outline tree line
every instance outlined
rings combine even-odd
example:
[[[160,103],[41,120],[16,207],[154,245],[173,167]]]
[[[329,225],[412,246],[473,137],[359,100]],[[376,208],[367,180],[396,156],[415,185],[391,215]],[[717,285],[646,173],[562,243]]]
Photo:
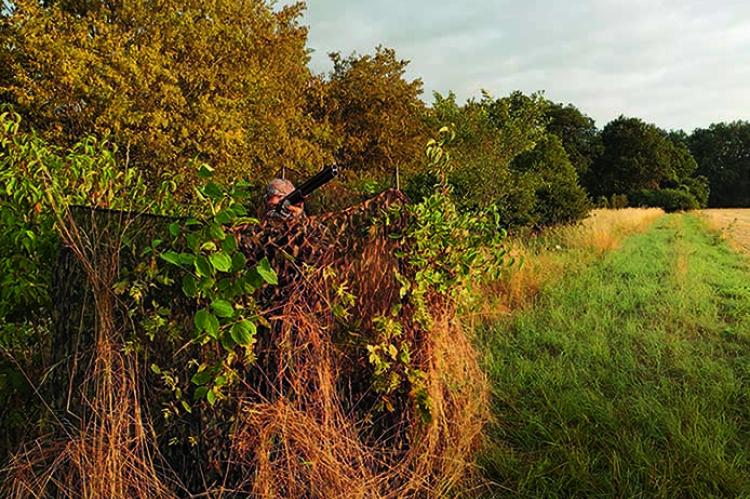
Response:
[[[435,94],[431,104],[424,103],[422,80],[405,77],[407,64],[391,48],[377,47],[372,54],[330,54],[333,68],[327,75],[315,74],[308,67],[307,29],[301,22],[304,3],[279,8],[264,0],[200,2],[184,1],[20,0],[2,3],[0,34],[0,101],[22,114],[23,123],[51,143],[69,147],[90,133],[118,143],[117,160],[139,169],[154,185],[165,178],[176,179],[179,194],[189,199],[197,180],[193,160],[211,163],[218,179],[230,183],[244,178],[259,184],[285,171],[307,174],[334,160],[344,166],[346,191],[357,198],[397,183],[413,197],[423,196],[434,184],[423,154],[425,144],[444,124],[452,126],[456,138],[446,147],[453,159],[449,178],[457,203],[467,209],[496,205],[505,224],[534,226],[578,220],[592,206],[659,205],[673,210],[708,206],[750,206],[750,122],[718,123],[689,133],[661,129],[638,118],[621,116],[598,130],[593,120],[573,105],[551,102],[540,94],[513,93],[499,98],[485,93],[460,104],[454,94]]]

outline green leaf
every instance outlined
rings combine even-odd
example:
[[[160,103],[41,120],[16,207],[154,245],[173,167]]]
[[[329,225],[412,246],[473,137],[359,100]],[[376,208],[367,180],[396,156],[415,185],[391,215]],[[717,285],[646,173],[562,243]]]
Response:
[[[209,389],[207,386],[200,386],[194,391],[193,396],[193,400],[197,401],[203,399],[206,395]]]
[[[205,164],[201,164],[198,170],[198,174],[199,178],[204,178],[202,179],[210,178],[213,174],[214,169],[207,164],[203,163]]]
[[[205,330],[208,334],[208,335],[214,339],[218,339],[218,335],[220,327],[220,324],[217,317],[209,312],[206,322]]]
[[[212,407],[214,405],[217,399],[214,389],[210,389],[207,393],[206,395],[206,399]]]
[[[209,311],[204,308],[197,310],[194,316],[194,324],[196,328],[199,333],[205,331],[208,326],[208,316],[210,315]]]
[[[193,254],[189,253],[179,253],[178,257],[179,261],[181,264],[190,266],[194,265],[195,260],[195,256]]]
[[[203,194],[212,199],[212,200],[216,200],[220,198],[223,194],[222,190],[219,185],[213,182],[209,182],[202,190]]]
[[[278,284],[278,277],[274,269],[272,269],[270,263],[266,256],[256,265],[256,270],[265,282],[269,284],[274,285]]]
[[[227,333],[222,335],[220,341],[222,346],[225,350],[229,351],[233,350],[236,345],[235,340],[231,337],[231,333]]]
[[[171,223],[168,227],[169,232],[173,237],[177,237],[179,235],[180,231],[180,227],[178,223],[174,222],[175,223]]]
[[[222,250],[223,250],[228,253],[230,253],[234,252],[237,248],[237,243],[235,237],[227,237],[222,241],[221,246]]]
[[[198,289],[203,292],[206,293],[210,292],[216,285],[215,279],[208,277],[202,277],[198,283]]]
[[[217,289],[221,295],[226,297],[227,292],[229,291],[232,286],[232,279],[226,277],[219,280],[216,284]]]
[[[197,311],[194,317],[194,322],[198,332],[205,331],[212,339],[217,339],[220,326],[219,322],[216,316],[209,312],[207,309],[204,308]]]
[[[168,251],[161,254],[160,257],[163,260],[171,264],[176,265],[181,265],[180,256],[177,252],[173,251]]]
[[[189,274],[185,274],[182,279],[182,290],[185,295],[189,297],[195,297],[197,293],[197,284],[195,278]]]
[[[196,372],[192,377],[190,382],[196,385],[204,385],[211,381],[213,377],[212,372],[207,369]]]
[[[244,217],[239,217],[235,218],[234,223],[235,227],[237,225],[255,225],[259,223],[259,222],[258,218],[252,217],[242,216]]]
[[[237,203],[233,205],[232,204],[231,208],[231,212],[234,217],[239,217],[246,216],[248,212],[246,208],[241,204]]]
[[[232,265],[232,260],[227,254],[222,251],[215,253],[210,256],[210,261],[213,267],[217,270],[223,272],[227,272],[231,269]]]
[[[241,287],[241,289],[244,293],[249,295],[254,293],[255,292],[257,288],[253,285],[252,279],[249,278],[249,276],[245,276],[245,278],[240,280],[239,283]]]
[[[154,364],[151,364],[150,368],[153,373],[157,374],[161,374],[162,372],[158,365]]]
[[[234,309],[231,303],[225,300],[218,299],[211,303],[211,307],[215,314],[220,317],[228,318],[234,316]]]
[[[215,221],[219,223],[219,224],[226,225],[230,223],[232,218],[231,214],[225,210],[223,210],[217,214],[214,218]]]
[[[232,261],[232,271],[236,272],[245,268],[247,260],[244,254],[239,252],[233,254],[231,259]]]
[[[196,258],[194,264],[196,272],[199,276],[204,277],[210,277],[214,274],[212,266],[209,261],[206,257],[201,255]]]
[[[220,224],[216,223],[212,223],[209,228],[209,232],[212,238],[222,241],[226,238],[226,233]]]
[[[200,239],[199,239],[197,234],[193,233],[191,233],[186,236],[186,241],[188,246],[192,251],[197,252],[198,252],[200,244]]]
[[[216,244],[212,241],[206,241],[200,246],[200,250],[203,251],[207,251],[205,250],[211,251],[215,251],[217,248]]]
[[[246,293],[252,293],[256,289],[261,288],[264,283],[263,279],[260,275],[256,266],[249,271],[247,273],[245,277],[243,287]],[[249,290],[248,287],[254,288],[253,290]]]
[[[254,343],[254,337],[256,332],[256,328],[255,324],[247,320],[243,320],[231,326],[230,333],[232,338],[238,345],[245,346]]]

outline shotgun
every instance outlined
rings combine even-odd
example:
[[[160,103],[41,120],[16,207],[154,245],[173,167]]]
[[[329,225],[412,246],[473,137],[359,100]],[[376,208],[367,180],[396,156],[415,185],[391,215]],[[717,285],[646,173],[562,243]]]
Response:
[[[307,180],[292,192],[284,197],[276,206],[276,211],[280,214],[284,212],[286,206],[293,205],[297,205],[303,202],[310,194],[335,178],[338,173],[338,169],[337,165],[333,165],[326,168]]]

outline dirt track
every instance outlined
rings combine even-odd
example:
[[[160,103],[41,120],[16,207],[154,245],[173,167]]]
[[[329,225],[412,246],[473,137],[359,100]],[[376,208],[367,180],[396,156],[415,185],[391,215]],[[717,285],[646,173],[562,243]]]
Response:
[[[703,210],[703,212],[713,226],[720,229],[738,248],[749,254],[750,254],[750,208],[745,209],[711,209]]]

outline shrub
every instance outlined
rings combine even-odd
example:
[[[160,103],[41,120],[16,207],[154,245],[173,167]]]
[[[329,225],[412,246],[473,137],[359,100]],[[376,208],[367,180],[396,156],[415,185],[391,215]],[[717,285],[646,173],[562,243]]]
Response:
[[[528,177],[532,180],[532,188],[534,203],[530,211],[530,217],[534,225],[542,226],[573,222],[586,216],[590,207],[589,201],[585,192],[578,182],[578,176],[566,153],[559,138],[553,135],[549,135],[543,139],[530,151],[524,153],[515,158],[512,163],[512,170]]]
[[[67,490],[89,490],[94,497],[173,497],[197,490],[212,496],[220,484],[253,496],[296,497],[446,495],[464,475],[488,415],[488,389],[461,316],[474,298],[471,288],[511,265],[495,209],[460,211],[449,195],[445,138],[428,143],[429,171],[438,179],[437,190],[415,205],[393,190],[346,210],[287,224],[259,224],[243,209],[247,186],[235,182],[228,190],[212,180],[198,190],[195,217],[172,218],[153,215],[154,200],[133,168],[120,168],[108,143],[87,140],[77,152],[55,149],[9,125],[0,150],[0,166],[26,180],[33,174],[44,187],[41,212],[47,214],[66,247],[50,288],[56,299],[44,311],[54,317],[53,343],[62,346],[36,364],[53,380],[46,392],[55,395],[48,408],[59,411],[59,419],[46,425],[44,437],[28,420],[18,423],[31,433],[14,438],[25,443],[10,464],[0,494],[25,489],[33,496],[63,496]],[[202,164],[197,177],[210,179],[212,169]],[[160,470],[169,467],[167,481]]]
[[[638,206],[649,207],[659,207],[668,212],[693,210],[700,208],[700,204],[692,194],[684,189],[668,189],[652,190],[644,189],[630,194],[631,204]]]
[[[627,196],[623,194],[613,194],[609,200],[609,208],[614,209],[619,209],[626,208],[629,204],[629,200]]]
[[[689,192],[696,200],[700,208],[703,208],[707,206],[710,192],[709,179],[704,176],[698,176],[696,177],[691,177],[683,179],[681,187]]]
[[[536,191],[537,201],[536,212],[539,225],[549,225],[569,223],[577,221],[583,218],[588,214],[591,204],[583,191],[577,184],[563,183],[559,184],[545,183]]]

